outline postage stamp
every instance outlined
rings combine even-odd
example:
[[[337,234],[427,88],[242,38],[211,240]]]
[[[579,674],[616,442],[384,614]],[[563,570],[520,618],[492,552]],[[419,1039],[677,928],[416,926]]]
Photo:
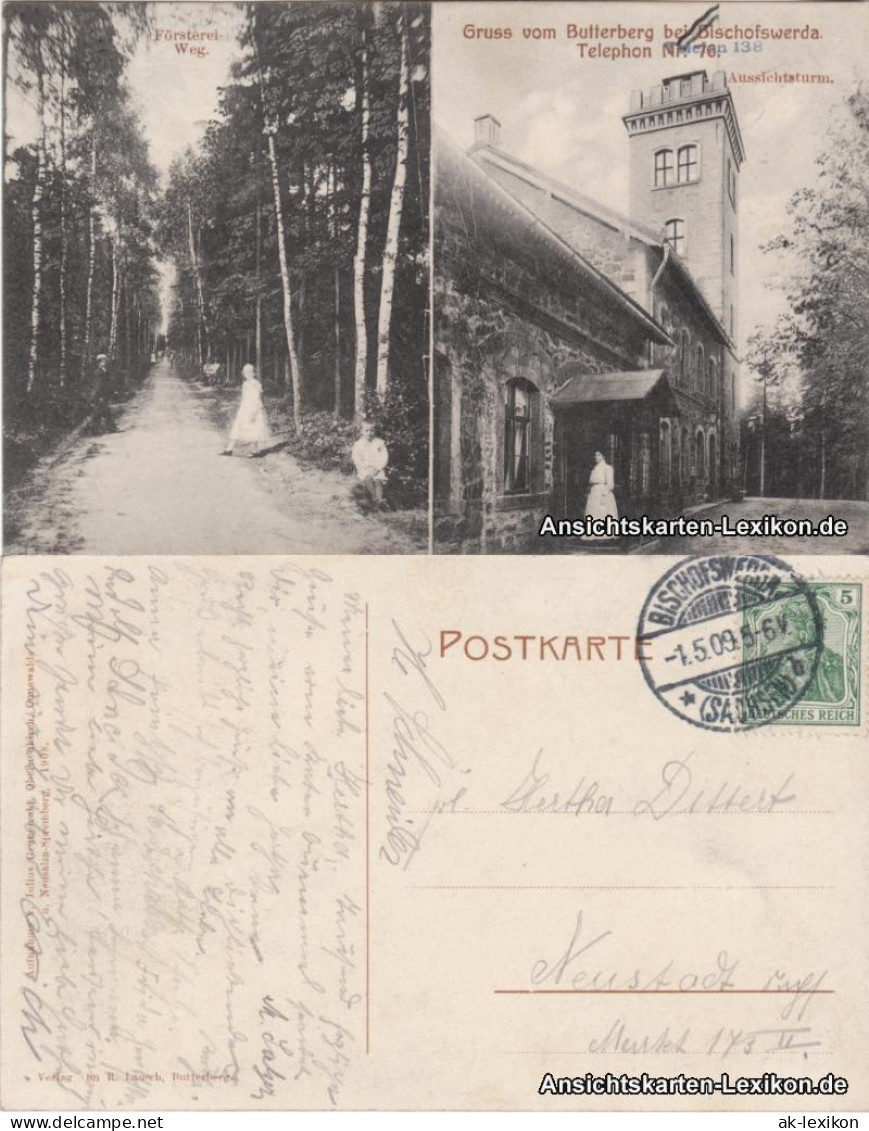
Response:
[[[862,640],[862,585],[856,582],[809,581],[808,585],[816,599],[823,619],[823,647],[814,677],[798,703],[792,707],[777,721],[778,725],[859,726],[861,720],[860,703]]]
[[[648,643],[648,657],[640,660],[645,680],[658,699],[676,716],[703,729],[730,733],[760,727],[783,719],[819,687],[819,671],[826,654],[822,597],[786,563],[770,556],[713,556],[691,558],[671,568],[652,589],[643,605],[637,632],[638,640]],[[838,671],[831,659],[828,670]]]

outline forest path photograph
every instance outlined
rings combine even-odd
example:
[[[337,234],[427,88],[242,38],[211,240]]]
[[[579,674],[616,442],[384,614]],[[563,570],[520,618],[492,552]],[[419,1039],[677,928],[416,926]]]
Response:
[[[3,471],[7,552],[168,553],[413,553],[426,551],[428,482],[430,20],[426,4],[401,3],[78,3],[17,1],[4,6],[6,125],[4,137]]]
[[[167,554],[241,554],[254,544],[261,552],[340,553],[420,553],[426,548],[426,525],[403,514],[383,513],[362,514],[354,501],[348,477],[335,470],[305,468],[274,439],[275,447],[253,458],[220,459],[226,439],[225,408],[210,389],[190,385],[166,358],[154,365],[130,402],[116,414],[117,431],[99,436],[77,435],[65,449],[45,459],[28,479],[25,490],[12,491],[7,498],[8,553],[148,554],[156,544]]]

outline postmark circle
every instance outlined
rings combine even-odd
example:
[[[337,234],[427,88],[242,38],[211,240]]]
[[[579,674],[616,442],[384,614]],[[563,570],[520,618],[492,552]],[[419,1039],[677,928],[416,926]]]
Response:
[[[766,726],[785,715],[802,698],[815,676],[823,648],[823,617],[813,590],[790,566],[773,556],[712,556],[690,557],[668,570],[652,589],[643,605],[637,632],[644,679],[660,701],[679,718],[704,729],[729,733]]]

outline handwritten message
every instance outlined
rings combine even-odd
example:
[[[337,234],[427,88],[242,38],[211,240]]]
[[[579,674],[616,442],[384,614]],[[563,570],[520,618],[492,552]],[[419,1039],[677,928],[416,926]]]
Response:
[[[55,1107],[164,1107],[197,1099],[204,1106],[336,1107],[365,1045],[365,874],[366,608],[358,593],[334,581],[326,568],[276,561],[255,571],[192,560],[142,564],[94,562],[86,574],[58,567],[37,572],[23,588],[23,626],[7,664],[20,664],[22,694],[6,726],[8,760],[6,894],[16,893],[18,923],[13,986],[7,981],[5,1046],[20,1070],[20,1083],[37,1082]]]

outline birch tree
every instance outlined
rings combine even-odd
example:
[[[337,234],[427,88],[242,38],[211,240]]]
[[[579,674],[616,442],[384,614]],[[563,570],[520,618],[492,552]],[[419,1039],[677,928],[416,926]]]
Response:
[[[360,135],[362,170],[362,181],[357,228],[357,241],[353,267],[354,291],[354,309],[356,332],[356,353],[354,383],[355,396],[354,411],[356,421],[361,423],[365,410],[368,345],[365,306],[365,282],[368,227],[371,195],[372,165],[370,146],[370,99],[368,69],[368,48],[364,6],[359,6],[360,40],[358,90],[360,109]]]
[[[85,255],[84,312],[80,353],[80,379],[85,380],[91,361],[94,332],[94,295],[99,241],[101,232],[100,203],[110,183],[109,163],[105,161],[107,176],[102,178],[102,154],[118,150],[117,140],[111,136],[109,124],[119,113],[123,100],[121,86],[124,58],[115,41],[113,24],[107,12],[98,7],[81,5],[65,12],[67,33],[71,40],[65,59],[71,86],[69,97],[70,111],[76,121],[85,169],[84,183],[87,212],[87,242]],[[130,4],[124,12],[133,17],[140,5]]]
[[[90,197],[88,211],[88,246],[85,307],[81,369],[82,379],[86,374],[90,363],[93,317],[93,297],[96,263],[97,236],[97,150],[96,131],[92,130],[90,143],[89,188]]]
[[[30,303],[29,340],[25,388],[28,396],[32,394],[37,382],[40,358],[40,338],[42,318],[42,297],[44,258],[44,221],[43,212],[47,170],[47,86],[48,78],[43,44],[48,38],[54,15],[53,6],[22,5],[15,10],[10,20],[9,37],[15,36],[16,46],[23,65],[19,73],[18,84],[24,90],[35,90],[38,131],[36,142],[36,169],[30,205],[30,219],[32,227],[32,268],[33,278]]]
[[[191,201],[188,196],[186,204],[188,241],[190,260],[195,282],[197,297],[198,318],[197,339],[197,357],[200,370],[205,362],[207,350],[206,342],[207,338],[206,333],[205,308],[201,268],[196,237],[194,233],[193,212]]]
[[[117,359],[118,347],[118,332],[122,279],[121,254],[122,232],[118,223],[111,235],[111,260],[112,274],[111,315],[108,354],[113,361]]]
[[[261,95],[263,120],[263,133],[267,140],[274,203],[282,297],[283,323],[285,332],[293,401],[293,424],[297,432],[301,427],[301,401],[302,383],[296,347],[292,305],[292,293],[286,245],[283,207],[275,139],[277,128],[273,112],[269,106],[256,26],[257,10],[252,6],[250,18],[252,22],[251,35],[255,55],[259,87]]]
[[[32,203],[33,243],[33,276],[30,341],[26,388],[28,395],[32,392],[36,381],[39,356],[39,342],[41,319],[41,296],[43,272],[43,236],[42,207],[45,185],[47,150],[46,142],[45,81],[41,42],[37,42],[35,49],[38,99],[37,103],[40,126],[40,132],[37,142],[37,168]]]
[[[3,42],[10,82],[23,91],[34,117],[18,118],[23,102],[7,103],[9,134],[21,142],[7,157],[5,188],[5,226],[7,330],[3,345],[11,433],[21,428],[20,448],[43,445],[47,435],[67,426],[87,405],[79,395],[94,340],[113,337],[117,349],[119,300],[124,302],[125,323],[137,299],[145,309],[154,310],[152,254],[143,214],[133,218],[139,226],[135,245],[124,249],[123,261],[105,274],[100,271],[103,216],[109,231],[125,210],[117,185],[149,181],[147,145],[122,80],[134,39],[143,29],[143,5],[12,3],[3,9],[7,32]],[[133,360],[132,341],[125,360]],[[125,28],[132,29],[121,47]]]
[[[340,290],[341,278],[340,266],[336,256],[333,268],[333,347],[334,351],[333,372],[333,412],[335,419],[339,420],[341,415],[342,387],[341,352],[342,351]],[[339,211],[337,200],[338,172],[333,162],[329,171],[329,224],[332,241],[337,245],[340,229]]]
[[[65,387],[67,374],[67,274],[68,252],[67,181],[67,71],[68,27],[65,17],[62,17],[59,28],[58,59],[60,74],[59,109],[60,223],[60,237],[61,243],[59,273],[59,331],[60,341],[59,384],[61,388]]]
[[[392,315],[396,268],[406,181],[409,144],[409,72],[407,35],[403,10],[399,10],[398,31],[400,42],[400,55],[398,93],[396,159],[383,259],[378,329],[378,345],[376,379],[376,393],[382,400],[388,389]]]

